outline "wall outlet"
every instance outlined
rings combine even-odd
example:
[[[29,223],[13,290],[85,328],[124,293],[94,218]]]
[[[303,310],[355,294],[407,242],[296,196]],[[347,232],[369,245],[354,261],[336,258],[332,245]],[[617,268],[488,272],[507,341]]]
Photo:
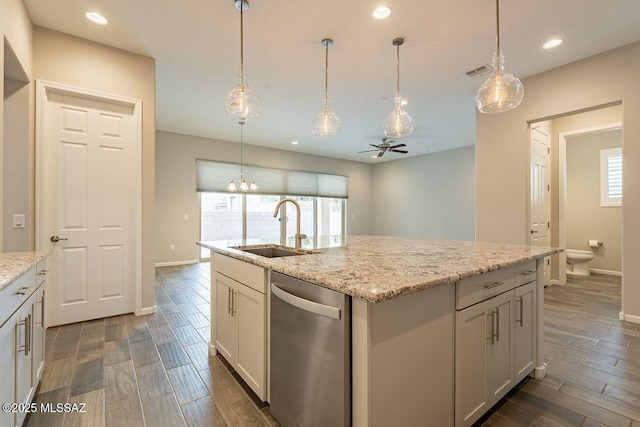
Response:
[[[14,229],[25,228],[25,214],[13,214],[12,217],[12,226]]]
[[[175,246],[174,244],[170,244],[170,251],[175,251]]]

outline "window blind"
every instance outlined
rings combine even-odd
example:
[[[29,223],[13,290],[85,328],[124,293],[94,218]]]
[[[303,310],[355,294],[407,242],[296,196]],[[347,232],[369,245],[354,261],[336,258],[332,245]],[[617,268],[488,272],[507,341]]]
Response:
[[[618,198],[622,197],[622,156],[616,156],[609,156],[607,160],[608,174],[608,198]]]
[[[601,195],[601,206],[605,207],[610,206],[621,206],[622,200],[622,192],[623,176],[622,152],[621,148],[613,148],[611,149],[604,149],[600,151]]]
[[[260,167],[259,166],[245,165],[246,178],[248,183],[255,181],[259,190],[246,192],[250,194],[285,195],[319,197],[348,198],[348,177],[339,175]],[[240,193],[239,191],[230,192],[227,187],[232,178],[239,186],[240,164],[200,159],[196,159],[197,187],[198,192]]]

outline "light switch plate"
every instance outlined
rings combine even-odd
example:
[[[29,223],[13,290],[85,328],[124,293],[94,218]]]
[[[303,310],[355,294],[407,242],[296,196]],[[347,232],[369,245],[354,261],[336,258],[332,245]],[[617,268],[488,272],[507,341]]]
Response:
[[[25,214],[13,214],[12,217],[12,225],[14,229],[23,228],[25,228]]]

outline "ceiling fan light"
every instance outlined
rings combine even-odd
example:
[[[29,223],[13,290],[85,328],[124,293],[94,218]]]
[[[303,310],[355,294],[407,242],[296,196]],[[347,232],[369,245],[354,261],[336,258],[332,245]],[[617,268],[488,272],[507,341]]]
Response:
[[[513,109],[519,106],[524,97],[524,88],[522,82],[517,78],[510,74],[504,72],[504,57],[501,51],[496,51],[493,60],[494,69],[489,78],[485,81],[476,94],[476,106],[481,113],[493,114],[505,112]]]
[[[411,116],[402,108],[402,99],[399,93],[397,93],[394,102],[394,110],[391,111],[387,117],[383,125],[383,129],[384,133],[387,138],[396,138],[396,139],[409,136],[412,134],[414,127]]]
[[[341,130],[341,121],[334,112],[330,110],[327,104],[314,118],[312,122],[312,133],[317,136],[324,137],[332,137],[338,135]]]

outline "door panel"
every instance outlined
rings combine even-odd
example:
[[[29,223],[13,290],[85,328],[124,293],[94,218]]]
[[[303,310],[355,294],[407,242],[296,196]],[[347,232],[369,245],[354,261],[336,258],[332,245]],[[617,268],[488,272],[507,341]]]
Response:
[[[134,174],[134,120],[132,107],[73,96],[49,93],[47,103],[47,122],[45,132],[45,158],[49,170],[45,184],[46,224],[47,236],[60,236],[60,241],[51,243],[50,271],[48,286],[54,289],[48,302],[49,326],[133,312],[135,274],[134,255],[134,183],[137,178]]]
[[[233,313],[232,301],[236,286],[243,286],[229,278],[218,273],[214,273],[215,302],[215,317],[213,327],[215,331],[215,344],[216,350],[220,352],[230,364],[234,364],[236,360],[237,336],[237,313]]]
[[[550,237],[550,155],[551,143],[550,136],[547,131],[539,127],[531,127],[531,158],[530,195],[531,199],[530,204],[530,214],[531,222],[530,226],[531,244],[535,246],[551,246]],[[544,281],[548,285],[550,281],[549,262],[548,257],[545,261]]]
[[[487,360],[489,365],[487,369],[488,375],[488,379],[487,383],[490,402],[489,406],[495,404],[514,384],[513,358],[514,338],[513,318],[514,292],[510,291],[502,294],[490,300],[493,303],[491,309],[495,312],[495,317],[491,320],[495,322],[495,340],[493,344],[489,343]]]

